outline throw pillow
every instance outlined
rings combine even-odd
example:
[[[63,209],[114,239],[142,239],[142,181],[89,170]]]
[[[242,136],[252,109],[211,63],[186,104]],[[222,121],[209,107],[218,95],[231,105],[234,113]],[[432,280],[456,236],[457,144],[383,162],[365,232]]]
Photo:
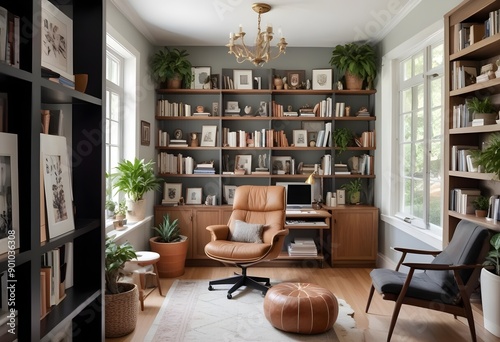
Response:
[[[232,234],[230,240],[232,241],[243,242],[258,243],[262,243],[262,237],[263,225],[244,222],[236,219],[234,232]]]

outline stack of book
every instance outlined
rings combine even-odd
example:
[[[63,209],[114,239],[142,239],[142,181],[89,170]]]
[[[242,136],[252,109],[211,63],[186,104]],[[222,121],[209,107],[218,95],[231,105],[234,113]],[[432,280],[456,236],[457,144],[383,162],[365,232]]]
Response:
[[[312,238],[295,238],[294,242],[291,242],[288,247],[288,252],[289,256],[317,256],[317,248],[315,243]]]
[[[183,139],[170,139],[169,144],[170,147],[188,147],[187,140]]]
[[[334,166],[335,174],[351,174],[351,173],[348,169],[348,168],[347,164],[335,164]]]
[[[193,171],[194,174],[215,174],[215,169],[212,162],[209,163],[201,163],[197,164]]]

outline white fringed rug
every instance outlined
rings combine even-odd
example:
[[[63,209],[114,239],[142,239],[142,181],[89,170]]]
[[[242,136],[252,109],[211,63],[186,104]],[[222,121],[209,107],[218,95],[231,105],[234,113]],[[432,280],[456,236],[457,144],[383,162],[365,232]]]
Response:
[[[356,328],[356,323],[352,317],[354,313],[350,306],[342,299],[338,299],[339,305],[339,315],[333,329],[325,333],[316,335],[303,335],[283,332],[273,327],[266,319],[263,310],[263,297],[260,291],[248,289],[235,292],[233,299],[229,300],[225,297],[229,287],[218,286],[212,291],[208,291],[208,280],[197,281],[176,280],[170,289],[157,316],[144,340],[148,342],[159,341],[170,341],[174,342],[195,341],[203,342],[212,341],[256,341],[260,342],[273,341],[316,341],[364,342],[364,335],[362,330]]]

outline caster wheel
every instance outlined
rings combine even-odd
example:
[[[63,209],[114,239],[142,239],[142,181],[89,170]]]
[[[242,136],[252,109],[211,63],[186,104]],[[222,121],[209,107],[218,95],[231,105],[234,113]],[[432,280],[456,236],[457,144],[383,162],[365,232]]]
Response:
[[[232,299],[232,295],[231,294],[227,294],[227,299]]]
[[[262,295],[265,297],[267,292],[268,291],[262,291]]]
[[[210,285],[209,284],[208,290],[211,291],[213,290],[213,287]]]
[[[266,282],[265,286],[269,286],[267,287],[271,286],[270,282]]]

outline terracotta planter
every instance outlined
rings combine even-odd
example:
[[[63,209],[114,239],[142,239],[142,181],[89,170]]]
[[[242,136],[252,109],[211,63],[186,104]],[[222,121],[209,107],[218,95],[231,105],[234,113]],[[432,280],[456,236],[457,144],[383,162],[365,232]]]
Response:
[[[363,79],[353,75],[350,73],[346,71],[345,73],[346,85],[346,89],[349,90],[360,90],[362,89]]]
[[[178,76],[167,80],[167,88],[170,89],[180,89],[182,85],[182,78]]]
[[[484,323],[484,328],[495,336],[500,337],[500,277],[484,268],[481,271],[480,281],[481,285],[482,306]]]
[[[487,215],[487,210],[475,210],[475,216],[478,217],[486,217]]]
[[[129,283],[120,283],[127,291],[117,294],[105,294],[105,336],[109,338],[124,336],[134,331],[136,326],[139,300],[137,285]]]
[[[159,276],[163,278],[171,278],[183,275],[185,270],[185,263],[188,246],[188,241],[186,236],[182,236],[183,240],[179,242],[168,243],[156,242],[157,237],[150,238],[150,247],[153,252],[160,254],[160,259],[157,265]]]
[[[144,200],[134,201],[130,201],[126,204],[129,209],[127,212],[127,222],[136,222],[144,220],[145,216],[145,205],[146,201],[143,199]]]

